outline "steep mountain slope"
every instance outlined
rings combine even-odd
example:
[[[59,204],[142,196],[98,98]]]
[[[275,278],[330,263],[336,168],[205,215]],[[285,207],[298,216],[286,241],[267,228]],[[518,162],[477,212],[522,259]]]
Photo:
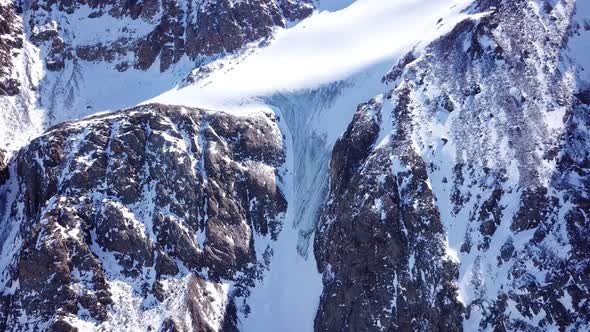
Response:
[[[315,269],[315,261],[310,248],[318,219],[318,210],[324,202],[328,181],[328,163],[334,142],[346,126],[357,104],[386,89],[387,85],[380,80],[391,66],[391,57],[397,57],[413,47],[423,47],[433,38],[450,30],[454,24],[467,16],[459,13],[467,2],[457,1],[436,2],[421,1],[419,6],[410,1],[403,1],[395,4],[372,0],[358,2],[337,12],[319,14],[286,31],[280,32],[268,47],[257,51],[237,63],[224,64],[223,71],[214,71],[192,85],[172,90],[155,99],[159,102],[198,105],[204,102],[245,111],[252,107],[268,106],[278,114],[283,121],[282,131],[287,134],[287,151],[294,155],[294,163],[289,163],[293,195],[288,198],[290,213],[285,228],[294,227],[298,233],[297,251],[309,259],[305,264],[294,257],[295,247],[283,248],[285,243],[292,243],[290,235],[284,243],[279,237],[280,250],[276,250],[267,278],[253,290],[251,312],[244,320],[245,328],[252,329],[299,331],[310,330],[321,289]],[[358,46],[346,56],[342,55],[351,44]],[[416,31],[424,39],[417,46]],[[391,21],[392,15],[399,15],[400,19]],[[391,44],[383,43],[386,38],[392,38]],[[436,24],[442,16],[445,22]],[[327,43],[330,47],[316,47]],[[309,316],[310,308],[315,308]]]
[[[18,17],[14,10],[14,7],[6,3],[2,3],[0,6],[0,77],[0,95],[5,96],[11,96],[17,94],[20,82],[12,76],[13,69],[13,64],[11,60],[12,54],[10,53],[23,47],[22,31],[18,23]]]
[[[581,0],[425,0],[227,1],[46,3],[3,4],[0,83],[3,87],[0,140],[9,151],[0,151],[0,329],[214,331],[218,330],[355,331],[494,331],[588,330],[590,318],[589,193],[590,62],[590,6]],[[146,105],[112,113],[84,116],[142,103]],[[31,141],[38,131],[53,123],[61,123]]]
[[[317,330],[461,330],[586,330],[590,316],[589,297],[588,220],[590,203],[588,135],[589,109],[583,64],[568,54],[575,36],[589,38],[585,24],[590,13],[573,1],[481,1],[476,1],[471,10],[484,13],[481,18],[465,20],[450,33],[428,46],[422,55],[409,53],[384,79],[397,82],[395,89],[360,106],[344,136],[335,144],[331,165],[331,184],[327,205],[316,237],[315,252],[326,285],[316,320]]]
[[[275,239],[280,230],[286,202],[276,183],[279,169],[285,158],[281,137],[273,115],[263,113],[240,116],[158,105],[148,105],[124,111],[57,126],[19,152],[10,170],[13,175],[8,184],[13,201],[2,229],[3,255],[1,270],[4,292],[2,303],[2,331],[63,329],[68,326],[136,329],[199,330],[234,330],[237,324],[235,299],[247,295],[247,289],[267,266],[271,249],[257,243],[266,237]]]

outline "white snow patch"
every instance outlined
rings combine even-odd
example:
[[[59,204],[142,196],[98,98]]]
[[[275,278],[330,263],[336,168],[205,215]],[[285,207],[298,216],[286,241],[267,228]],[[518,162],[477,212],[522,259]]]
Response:
[[[415,0],[384,1],[380,0],[359,0],[345,8],[334,12],[325,11],[317,12],[294,27],[277,31],[275,39],[268,47],[258,49],[244,59],[235,67],[214,72],[196,84],[183,88],[176,88],[151,100],[170,104],[226,106],[232,98],[235,102],[249,97],[270,95],[274,93],[316,88],[324,84],[344,79],[362,71],[374,64],[386,60],[392,64],[393,60],[417,44],[430,41],[453,27],[455,23],[466,17],[459,11],[472,1],[466,0],[447,0],[441,1]],[[445,17],[445,23],[437,27],[436,23],[440,17]]]

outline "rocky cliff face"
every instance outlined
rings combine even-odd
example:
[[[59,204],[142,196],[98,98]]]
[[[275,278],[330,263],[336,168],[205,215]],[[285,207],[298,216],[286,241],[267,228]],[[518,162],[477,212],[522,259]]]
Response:
[[[315,244],[316,258],[324,275],[325,288],[315,324],[316,330],[323,331],[347,330],[362,331],[380,328],[386,330],[461,330],[461,306],[458,302],[454,282],[458,273],[458,265],[445,255],[445,234],[428,180],[426,165],[412,148],[409,105],[409,100],[400,101],[395,110],[400,125],[392,134],[390,141],[374,148],[380,129],[382,100],[373,100],[360,106],[345,134],[335,145],[330,169],[332,177],[329,199],[324,211]],[[413,165],[409,167],[401,167],[394,172],[394,168],[401,165]]]
[[[476,1],[472,8],[482,16],[462,22],[451,33],[428,46],[423,54],[410,53],[384,79],[396,84],[392,91],[360,106],[345,134],[335,145],[331,165],[331,189],[316,237],[315,251],[325,286],[316,320],[317,330],[456,330],[465,329],[534,331],[550,329],[569,330],[583,329],[590,318],[589,303],[588,219],[590,203],[588,138],[589,112],[583,70],[569,52],[571,39],[588,32],[577,18],[575,1]]]
[[[0,330],[65,331],[83,330],[230,331],[242,329],[240,318],[249,316],[255,289],[269,274],[280,287],[281,279],[268,271],[287,218],[306,218],[301,242],[295,239],[281,257],[307,253],[307,240],[313,239],[313,253],[324,284],[314,323],[316,331],[569,331],[586,329],[590,320],[590,140],[590,65],[581,40],[590,40],[590,7],[576,0],[476,0],[465,11],[470,15],[445,35],[406,54],[383,78],[383,93],[359,105],[344,105],[357,110],[341,137],[331,146],[328,136],[309,125],[329,108],[343,105],[341,96],[363,87],[351,79],[311,91],[281,92],[260,101],[273,106],[266,111],[242,109],[243,113],[222,113],[187,107],[152,104],[63,123],[53,127],[11,156],[0,148]],[[76,109],[71,117],[93,113],[99,94],[73,100],[97,85],[77,86],[83,76],[99,69],[142,83],[168,79],[174,73],[179,84],[196,65],[196,74],[221,68],[198,67],[208,59],[234,52],[248,43],[270,37],[272,30],[308,16],[316,2],[288,0],[161,2],[149,0],[142,2],[103,2],[41,1],[24,4],[0,4],[0,106],[5,107],[0,119],[25,119],[34,102],[53,115]],[[43,60],[44,78],[17,63],[34,58]],[[184,59],[189,61],[188,71],[172,68]],[[292,197],[285,194],[285,184],[300,195]],[[317,227],[313,233],[316,207],[321,205]],[[323,187],[324,174],[330,174],[325,198]],[[300,115],[300,105],[311,106],[308,114]],[[143,80],[147,71],[160,75]],[[284,115],[283,125],[272,111]]]
[[[0,96],[12,96],[18,94],[20,85],[18,78],[14,76],[14,69],[13,58],[16,51],[23,48],[22,27],[20,23],[19,17],[15,10],[16,8],[11,2],[6,3],[0,3]]]
[[[9,187],[3,198],[13,200],[8,211],[3,212],[2,237],[3,251],[2,282],[6,290],[2,298],[0,327],[8,331],[31,330],[70,330],[72,325],[116,329],[126,325],[130,329],[178,331],[236,330],[237,299],[247,296],[249,288],[267,266],[271,248],[256,243],[257,239],[276,239],[287,204],[278,186],[278,169],[284,161],[283,143],[274,115],[262,113],[243,117],[186,108],[150,105],[56,126],[19,153],[12,165]],[[233,283],[232,292],[220,284],[221,280]]]
[[[0,115],[0,127],[8,130],[0,134],[0,148],[13,151],[50,126],[57,123],[90,115],[98,111],[115,110],[134,106],[176,85],[193,70],[218,58],[239,52],[251,43],[262,42],[272,38],[275,29],[292,24],[310,15],[316,5],[310,0],[257,0],[239,1],[231,0],[161,1],[156,0],[140,1],[8,1],[0,2],[0,105],[4,110]]]
[[[112,63],[117,70],[124,71],[131,67],[146,70],[156,63],[163,72],[186,55],[193,60],[226,52],[234,52],[246,44],[271,35],[274,27],[284,27],[288,22],[302,19],[311,14],[313,7],[311,0],[297,1],[286,0],[242,1],[225,0],[205,1],[161,1],[153,0],[140,2],[93,1],[41,1],[31,2],[28,22],[32,41],[39,46],[43,45],[47,49],[46,68],[53,71],[63,69],[67,62],[76,60]]]

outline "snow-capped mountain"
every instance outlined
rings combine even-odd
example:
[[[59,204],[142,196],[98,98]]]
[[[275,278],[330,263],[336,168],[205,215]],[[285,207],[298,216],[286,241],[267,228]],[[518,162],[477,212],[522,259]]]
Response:
[[[263,43],[277,27],[284,27],[311,14],[314,7],[310,0],[220,1],[199,0],[195,1],[31,1],[5,1],[2,7],[3,44],[1,81],[2,95],[10,96],[1,101],[6,110],[0,118],[0,123],[12,130],[0,136],[10,150],[16,149],[50,125],[102,111],[134,106],[171,88],[193,68],[229,53],[237,52],[249,43]]]
[[[0,9],[0,330],[15,331],[312,331],[587,331],[590,323],[590,135],[590,4],[580,0],[328,0],[66,1],[2,1]]]
[[[583,70],[568,45],[585,33],[581,16],[589,13],[572,1],[552,3],[478,1],[470,9],[482,14],[476,19],[467,19],[421,52],[409,52],[384,79],[396,82],[393,89],[360,106],[344,135],[334,147],[330,170],[330,193],[316,236],[315,253],[324,276],[324,291],[315,325],[318,330],[369,330],[380,325],[387,330],[542,330],[585,329],[588,325],[588,217],[589,207],[588,158],[588,101],[584,99]]]

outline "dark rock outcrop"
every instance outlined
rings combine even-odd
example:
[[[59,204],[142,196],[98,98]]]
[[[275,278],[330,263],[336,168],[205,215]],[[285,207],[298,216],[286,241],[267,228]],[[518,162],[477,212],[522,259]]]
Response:
[[[3,268],[3,280],[13,292],[5,297],[1,309],[6,331],[50,327],[58,330],[75,320],[116,325],[117,315],[126,315],[126,319],[134,320],[133,308],[123,298],[137,298],[144,302],[143,310],[161,306],[173,307],[160,318],[135,328],[212,331],[222,326],[229,330],[236,330],[235,296],[247,297],[248,289],[265,268],[267,252],[255,252],[254,236],[275,239],[280,230],[286,202],[277,185],[277,170],[284,162],[283,144],[274,115],[262,113],[242,117],[194,109],[161,105],[149,105],[56,126],[18,153],[14,160],[16,172],[10,180],[19,189],[2,226],[4,241],[14,243],[6,253],[11,263]],[[222,281],[233,283],[234,294],[229,294]]]
[[[194,60],[236,51],[248,43],[270,37],[275,27],[286,27],[287,22],[303,19],[311,14],[314,7],[312,0],[250,0],[237,2],[228,0],[202,1],[147,1],[139,2],[89,1],[36,0],[31,5],[31,17],[28,23],[32,32],[31,40],[38,45],[44,45],[47,50],[46,68],[51,71],[58,71],[63,69],[68,61],[79,59],[86,61],[113,63],[117,70],[124,71],[131,67],[145,71],[157,61],[161,72],[178,62],[185,55]],[[89,38],[83,35],[78,36],[78,31],[88,26],[95,26],[105,22],[104,31],[95,32],[104,37],[93,43],[89,41],[77,41],[78,37]],[[80,17],[74,20],[63,20],[63,16],[72,18]],[[88,11],[92,11],[87,17],[79,16]],[[131,63],[129,57],[134,59]]]
[[[13,96],[19,93],[20,83],[18,79],[13,75],[14,71],[14,59],[18,54],[18,50],[23,49],[22,26],[15,8],[10,2],[6,4],[0,4],[0,96]]]
[[[411,145],[411,130],[409,98],[405,95],[393,112],[399,123],[389,142],[375,147],[382,121],[381,114],[382,102],[374,100],[358,109],[351,124],[340,140],[335,144],[331,166],[331,184],[330,193],[316,237],[315,254],[324,277],[324,289],[315,323],[316,331],[365,331],[377,329],[390,330],[452,331],[461,330],[462,305],[458,302],[454,281],[458,275],[458,265],[445,256],[445,235],[428,181],[426,166]]]
[[[461,22],[449,33],[430,44],[421,54],[415,50],[402,59],[383,80],[397,85],[385,97],[390,108],[374,101],[360,107],[342,138],[336,144],[332,155],[330,191],[315,238],[315,253],[325,285],[315,323],[316,331],[384,330],[423,331],[471,330],[524,331],[584,329],[590,320],[590,278],[588,231],[590,173],[589,142],[584,130],[590,125],[590,110],[579,88],[587,85],[583,71],[568,52],[568,42],[585,31],[576,16],[576,1],[510,1],[478,0],[468,10],[479,15]],[[390,135],[377,134],[393,125]],[[383,123],[387,112],[391,112],[391,123]]]

